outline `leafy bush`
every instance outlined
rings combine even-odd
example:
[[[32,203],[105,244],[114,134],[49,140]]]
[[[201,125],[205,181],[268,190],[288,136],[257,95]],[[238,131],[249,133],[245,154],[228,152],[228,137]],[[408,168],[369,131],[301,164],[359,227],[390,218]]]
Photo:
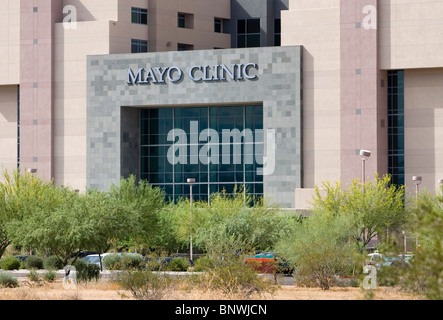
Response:
[[[401,285],[406,289],[417,294],[422,295],[431,300],[443,300],[443,244],[442,240],[443,220],[443,194],[431,194],[427,192],[422,192],[413,214],[410,224],[410,233],[418,238],[419,245],[415,251],[409,267],[403,274],[401,278]]]
[[[193,279],[194,285],[198,285],[204,290],[217,291],[222,293],[228,298],[244,298],[248,299],[256,295],[262,295],[274,293],[276,286],[265,277],[261,277],[254,269],[251,265],[246,264],[244,258],[250,254],[238,248],[244,248],[245,246],[243,241],[233,236],[228,236],[223,231],[218,234],[214,234],[206,243],[206,256],[199,259],[198,269],[205,271],[203,275]]]
[[[144,261],[143,256],[139,254],[133,253],[127,253],[123,255],[122,256],[121,260],[122,268],[125,269],[135,269],[139,268],[143,265]]]
[[[59,270],[63,269],[63,262],[56,256],[51,256],[45,259],[44,259],[43,263],[44,269],[49,270]]]
[[[31,256],[26,259],[26,268],[30,270],[31,269],[43,269],[43,260],[41,257],[37,256]]]
[[[78,282],[85,282],[85,283],[93,281],[98,281],[98,280],[100,276],[100,268],[98,265],[94,264],[88,263],[81,259],[77,259],[74,263],[71,259],[71,261],[70,265],[74,266],[77,272],[77,278],[76,278]]]
[[[314,214],[301,223],[293,226],[293,231],[291,235],[281,240],[277,247],[277,251],[285,255],[291,262],[295,264],[297,270],[295,276],[299,285],[309,286],[317,286],[324,290],[328,290],[332,286],[336,284],[336,275],[342,275],[348,272],[349,266],[353,266],[356,253],[356,247],[352,237],[351,221],[347,217],[340,215],[335,216],[318,212]]]
[[[35,269],[31,269],[28,275],[29,276],[27,276],[30,281],[34,281],[35,282],[39,281],[39,277],[40,278],[38,273],[37,273]]]
[[[119,254],[109,254],[102,259],[102,263],[104,268],[110,270],[117,270],[121,269],[121,255]]]
[[[139,254],[129,253],[122,254],[118,253],[108,255],[103,258],[103,265],[105,269],[112,270],[117,270],[134,269],[140,268],[143,262],[143,257]]]
[[[189,260],[183,258],[175,257],[177,258],[173,258],[169,263],[168,268],[169,271],[173,271],[180,272],[187,271],[190,266],[191,266]]]
[[[211,260],[208,256],[204,256],[202,257],[201,257],[195,261],[194,271],[197,272],[203,272],[209,270],[214,267],[214,265]]]
[[[121,273],[119,273],[115,282],[119,284],[124,290],[130,291],[135,299],[140,300],[160,300],[168,296],[175,288],[177,284],[176,279],[164,273],[158,274],[149,270],[143,271],[138,270],[134,271],[130,270],[126,270]]]
[[[17,278],[5,273],[0,273],[0,287],[9,288],[14,288],[19,286]]]
[[[44,275],[44,280],[46,280],[48,282],[52,282],[56,279],[57,275],[56,271],[52,270],[47,271]]]
[[[4,258],[0,263],[0,265],[1,269],[6,270],[17,270],[19,269],[21,265],[20,260],[14,257],[6,257],[8,258]]]

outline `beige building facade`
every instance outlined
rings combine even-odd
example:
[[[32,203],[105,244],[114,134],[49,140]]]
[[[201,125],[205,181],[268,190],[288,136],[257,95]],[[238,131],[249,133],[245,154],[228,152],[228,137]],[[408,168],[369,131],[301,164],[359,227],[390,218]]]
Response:
[[[244,39],[254,38],[253,20],[261,20],[261,38],[264,25],[273,27],[265,36],[268,41],[260,46],[270,46],[275,34],[281,41],[281,47],[303,46],[302,101],[302,159],[301,186],[291,191],[294,196],[290,202],[296,209],[306,209],[314,187],[328,180],[349,183],[354,179],[373,179],[375,173],[393,175],[396,183],[405,184],[412,193],[415,189],[412,176],[423,176],[421,187],[436,191],[443,176],[443,0],[430,1],[422,0],[282,0],[270,7],[268,0],[261,15],[252,10],[255,2],[244,0],[62,0],[0,0],[0,168],[10,170],[20,167],[37,169],[39,175],[56,183],[84,191],[88,185],[87,150],[88,98],[92,93],[88,80],[87,56],[227,49]],[[371,151],[371,157],[365,161],[365,173],[359,153],[362,149]],[[240,22],[239,11],[246,17]]]

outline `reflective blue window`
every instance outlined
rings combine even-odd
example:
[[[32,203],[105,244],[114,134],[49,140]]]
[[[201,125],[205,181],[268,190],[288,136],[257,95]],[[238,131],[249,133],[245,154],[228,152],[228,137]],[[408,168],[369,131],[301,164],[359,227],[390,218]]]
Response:
[[[179,107],[159,109],[141,109],[141,178],[146,179],[152,184],[164,188],[168,198],[175,200],[188,197],[190,193],[188,178],[193,178],[197,181],[193,188],[193,196],[194,200],[208,201],[211,194],[224,191],[228,194],[232,194],[236,188],[245,188],[251,195],[263,197],[263,178],[260,174],[263,161],[263,106],[221,106],[199,107]]]

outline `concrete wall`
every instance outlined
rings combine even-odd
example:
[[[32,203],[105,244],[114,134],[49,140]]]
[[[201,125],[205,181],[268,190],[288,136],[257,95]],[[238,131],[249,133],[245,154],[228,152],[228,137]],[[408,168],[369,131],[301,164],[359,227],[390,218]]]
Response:
[[[270,159],[275,160],[275,171],[264,177],[264,192],[275,202],[290,208],[294,207],[294,190],[301,187],[302,150],[301,114],[302,110],[301,47],[282,47],[267,48],[237,49],[122,55],[88,56],[87,142],[87,179],[88,187],[106,189],[113,183],[118,183],[122,173],[128,174],[122,166],[122,148],[125,148],[125,134],[122,130],[122,107],[142,107],[242,104],[262,103],[264,110],[264,128],[275,130],[275,158],[269,153]],[[258,63],[258,71],[252,70],[258,74],[258,79],[250,80],[205,81],[193,82],[188,76],[189,68],[195,65],[207,65],[211,66],[223,64],[228,65],[237,64]],[[183,70],[183,77],[178,83],[172,83],[141,85],[126,85],[128,67],[136,72],[141,68],[160,67],[162,68],[175,66]],[[273,145],[265,141],[265,151]]]
[[[14,0],[0,0],[0,80],[0,85],[13,84],[18,84],[20,80],[20,1]]]
[[[388,171],[388,153],[387,106],[387,73],[379,71],[378,42],[378,34],[376,20],[380,0],[340,0],[341,22],[341,33],[340,37],[341,47],[341,77],[340,81],[341,89],[341,119],[340,123],[341,131],[340,141],[341,145],[341,179],[343,184],[348,184],[357,179],[363,179],[359,153],[361,149],[370,150],[372,154],[365,166],[365,181],[373,180],[375,172],[384,176]],[[371,20],[365,20],[372,15]],[[375,23],[372,27],[369,22]]]
[[[443,178],[443,77],[443,68],[437,68],[435,69],[427,69],[405,70],[405,77],[405,182],[408,189],[411,193],[415,193],[415,186],[412,181],[412,176],[416,175],[424,177],[420,189],[425,188],[432,192],[439,189],[438,181]]]
[[[18,107],[17,103],[18,87],[14,85],[8,86],[0,86],[0,151],[1,149],[0,158],[0,181],[3,177],[3,171],[6,170],[10,171],[17,169],[17,115]]]
[[[340,180],[340,153],[340,95],[341,91],[340,82],[340,45],[340,0],[303,1],[291,0],[289,4],[289,11],[282,11],[282,46],[303,45],[303,175],[303,188],[312,188],[325,180]]]
[[[443,22],[443,1],[413,0],[408,1],[402,0],[381,0],[379,13],[380,37],[380,69],[399,69],[443,67]]]

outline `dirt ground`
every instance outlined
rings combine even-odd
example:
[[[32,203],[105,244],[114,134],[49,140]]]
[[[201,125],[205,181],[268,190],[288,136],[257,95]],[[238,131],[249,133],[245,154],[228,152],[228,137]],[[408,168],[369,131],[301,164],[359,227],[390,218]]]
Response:
[[[100,281],[96,283],[80,284],[74,288],[68,289],[64,288],[62,282],[46,283],[42,283],[38,284],[25,280],[20,282],[19,288],[6,288],[0,289],[0,300],[131,300],[133,295],[123,290],[116,284],[105,281]],[[332,288],[326,292],[316,288],[302,288],[294,286],[280,286],[278,290],[271,296],[257,297],[253,297],[254,300],[363,300],[369,298],[361,288]],[[229,297],[225,297],[219,293],[207,293],[181,290],[177,290],[164,300],[229,300]],[[375,300],[416,300],[420,298],[400,291],[399,289],[387,287],[382,287],[371,291],[371,298]]]

